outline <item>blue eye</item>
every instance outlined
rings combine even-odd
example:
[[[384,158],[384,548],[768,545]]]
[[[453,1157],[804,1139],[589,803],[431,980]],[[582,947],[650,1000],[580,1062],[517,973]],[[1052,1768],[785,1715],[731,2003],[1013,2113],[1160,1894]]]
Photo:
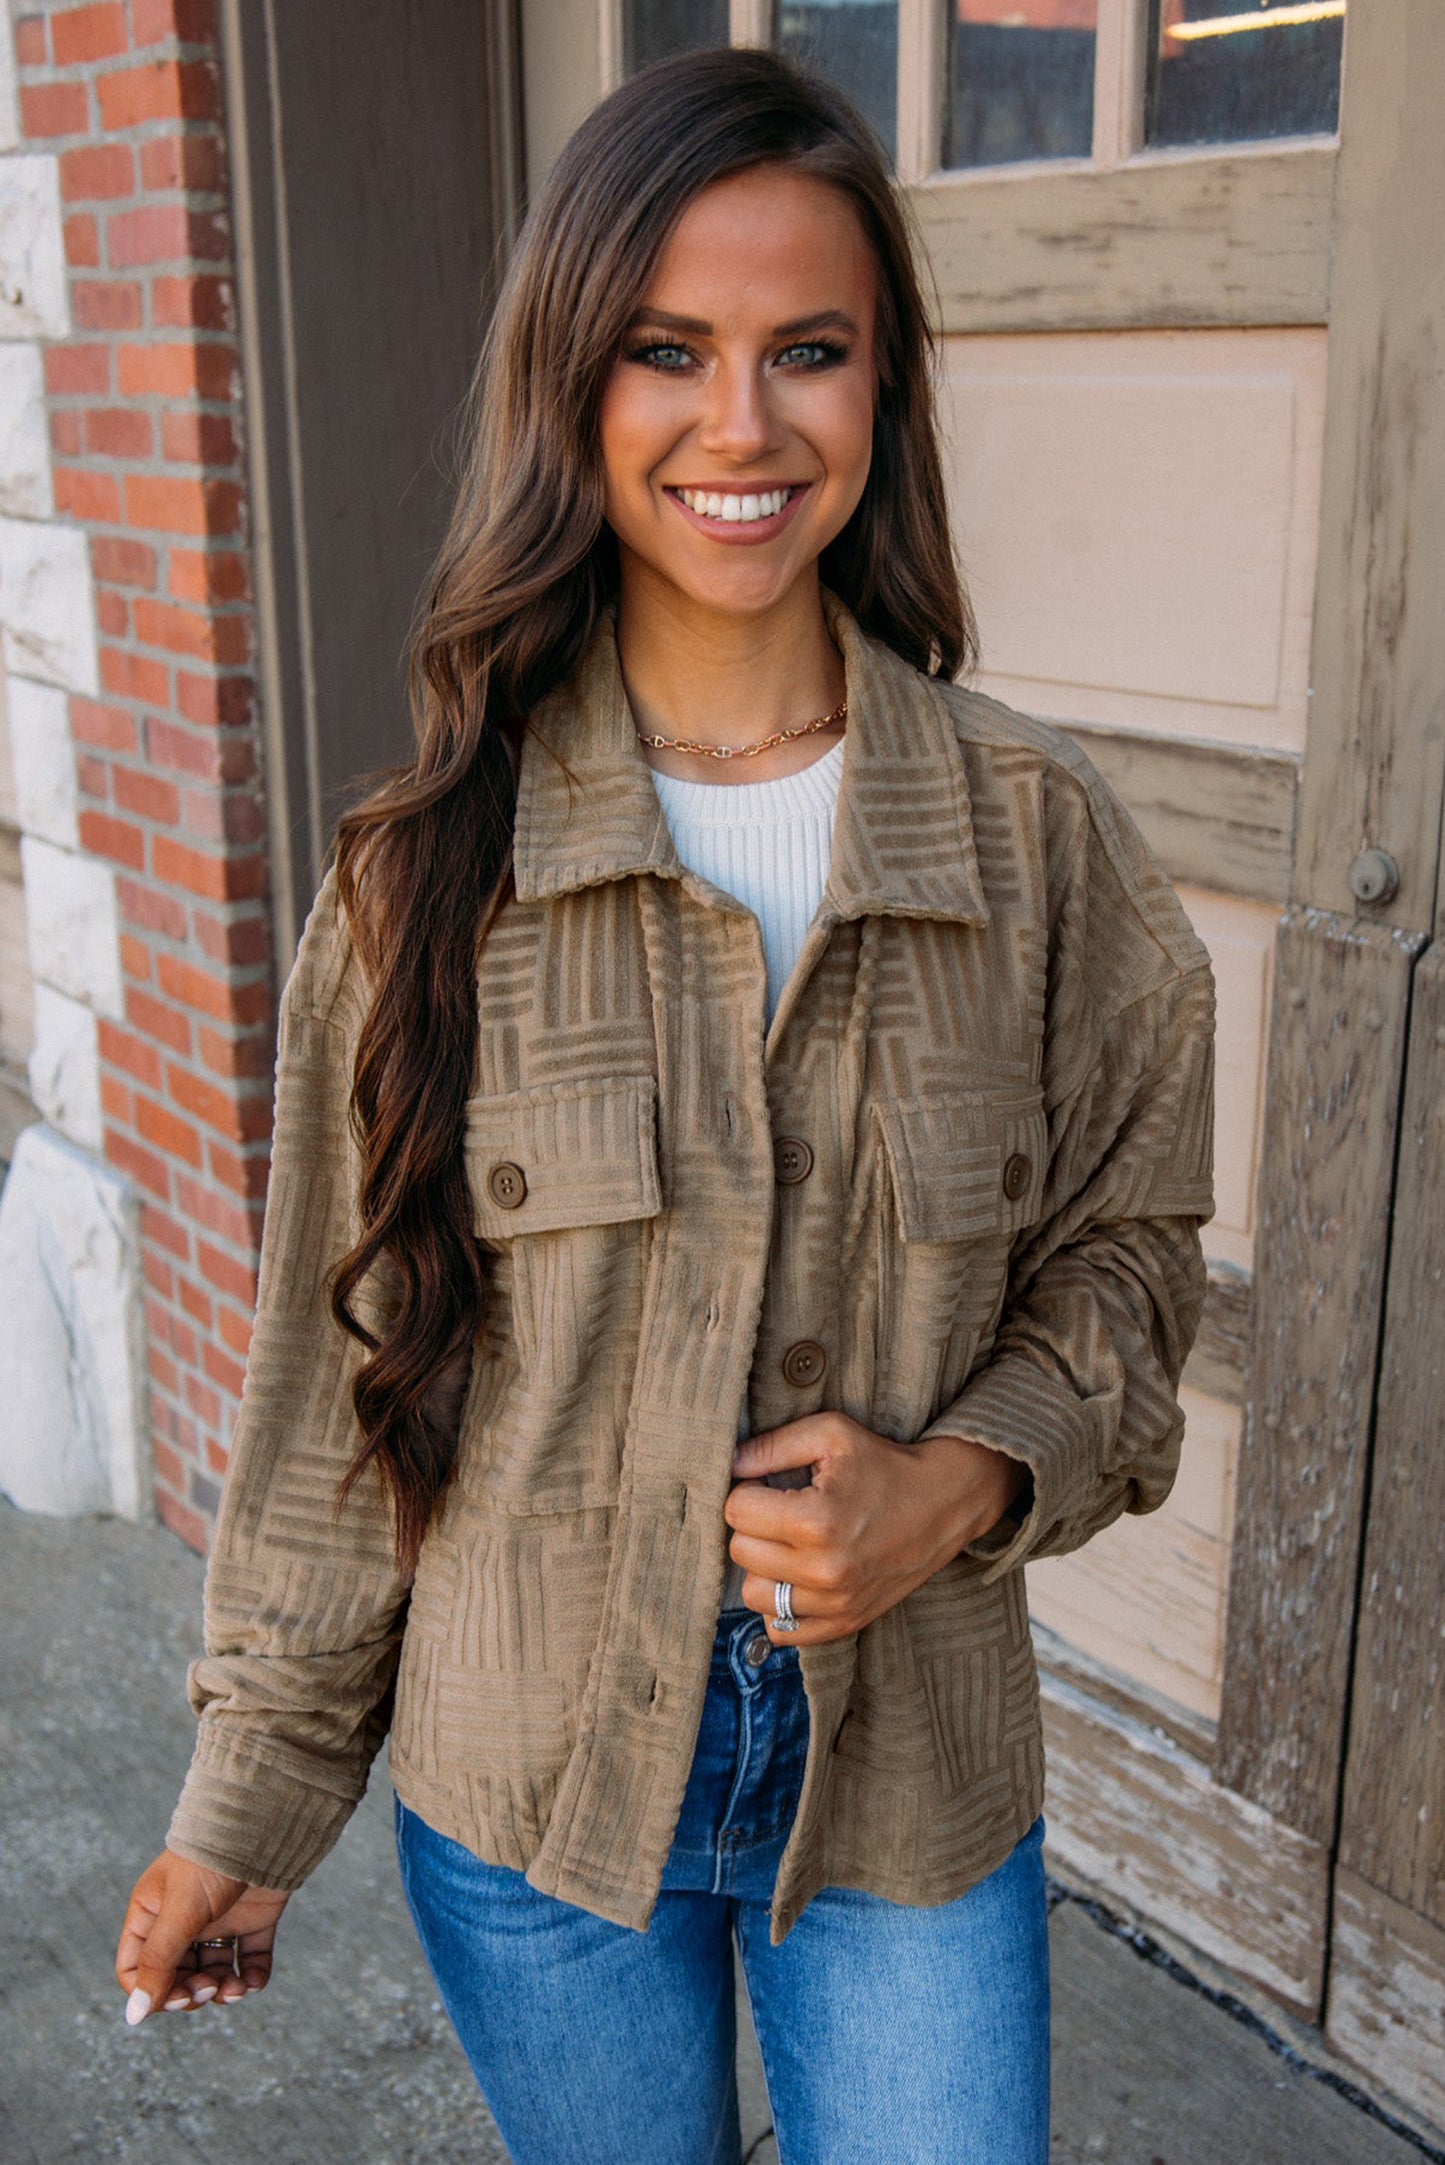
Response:
[[[676,343],[654,341],[632,347],[627,352],[628,359],[661,372],[679,372],[688,365],[692,357],[687,348]]]
[[[848,359],[848,348],[825,340],[798,342],[784,349],[777,358],[782,365],[800,366],[808,370],[820,370],[836,366]]]

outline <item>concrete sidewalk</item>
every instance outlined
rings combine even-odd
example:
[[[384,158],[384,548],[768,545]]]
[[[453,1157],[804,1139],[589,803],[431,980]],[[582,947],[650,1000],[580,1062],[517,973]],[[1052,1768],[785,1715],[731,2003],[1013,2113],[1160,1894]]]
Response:
[[[402,1901],[390,1840],[389,1789],[382,1772],[340,1845],[287,1914],[274,1986],[235,2010],[124,2028],[110,1961],[121,1910],[134,1874],[159,1846],[191,1746],[183,1671],[198,1644],[201,1564],[164,1531],[105,1521],[56,1522],[22,1517],[0,1502],[0,1612],[6,1655],[0,1689],[0,2159],[6,2165],[132,2160],[160,2165],[478,2165],[505,2159],[424,1969]],[[1055,2165],[1420,2165],[1421,2147],[1275,2051],[1262,2037],[1099,1924],[1080,1903],[1062,1898],[1054,1906]],[[750,2165],[777,2159],[751,2036],[740,2059]],[[902,2130],[895,2165],[909,2165]]]

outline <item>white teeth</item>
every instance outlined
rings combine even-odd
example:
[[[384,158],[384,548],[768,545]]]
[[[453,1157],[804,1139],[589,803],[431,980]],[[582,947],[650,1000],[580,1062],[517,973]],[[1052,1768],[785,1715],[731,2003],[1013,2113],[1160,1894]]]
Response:
[[[752,523],[779,514],[793,492],[789,489],[781,488],[767,492],[739,495],[684,489],[679,492],[683,501],[695,514],[729,523]]]

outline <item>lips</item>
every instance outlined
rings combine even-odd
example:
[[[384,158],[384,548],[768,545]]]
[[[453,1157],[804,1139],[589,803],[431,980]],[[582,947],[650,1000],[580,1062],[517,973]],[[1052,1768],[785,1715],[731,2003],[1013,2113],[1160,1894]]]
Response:
[[[667,485],[665,493],[691,524],[718,539],[733,541],[768,539],[786,524],[812,485],[801,483],[743,490]]]

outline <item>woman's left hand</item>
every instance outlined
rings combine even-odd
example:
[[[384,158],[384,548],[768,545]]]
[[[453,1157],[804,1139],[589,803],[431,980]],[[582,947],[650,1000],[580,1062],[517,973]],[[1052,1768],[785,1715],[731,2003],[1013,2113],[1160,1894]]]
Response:
[[[743,1601],[767,1620],[771,1639],[779,1646],[817,1644],[849,1636],[892,1607],[998,1522],[1027,1479],[1026,1466],[987,1446],[961,1437],[941,1436],[916,1445],[900,1445],[838,1412],[819,1412],[743,1440],[732,1461],[738,1479],[725,1504],[732,1560],[746,1571]],[[799,1630],[785,1634],[774,1627],[776,1584],[789,1581]],[[758,1477],[798,1468],[811,1468],[811,1486],[774,1489]]]

